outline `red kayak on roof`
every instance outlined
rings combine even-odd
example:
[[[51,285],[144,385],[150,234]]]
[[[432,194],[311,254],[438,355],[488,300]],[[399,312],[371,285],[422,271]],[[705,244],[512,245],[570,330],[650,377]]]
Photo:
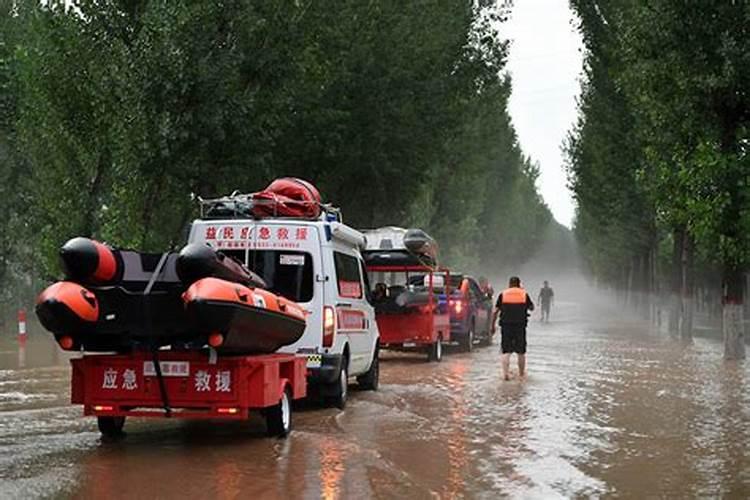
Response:
[[[288,177],[275,180],[264,190],[252,195],[253,207],[253,215],[257,217],[294,217],[314,219],[320,216],[321,210],[321,196],[316,187],[307,181],[301,179]]]

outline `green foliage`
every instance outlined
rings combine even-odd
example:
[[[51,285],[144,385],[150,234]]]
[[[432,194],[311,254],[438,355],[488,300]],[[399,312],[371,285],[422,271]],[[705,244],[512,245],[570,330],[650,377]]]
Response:
[[[750,169],[747,147],[750,103],[746,90],[750,81],[750,38],[746,35],[750,12],[744,2],[718,2],[695,5],[677,0],[658,0],[653,2],[602,0],[591,1],[575,0],[571,3],[581,18],[581,29],[587,49],[586,83],[581,101],[581,121],[573,132],[568,149],[572,185],[579,202],[578,229],[597,273],[608,274],[637,253],[644,242],[632,237],[646,233],[637,221],[655,221],[660,231],[655,237],[664,239],[673,229],[686,228],[705,263],[715,263],[736,271],[750,265],[750,189],[747,182]],[[606,224],[601,219],[615,217],[613,223]],[[631,213],[635,218],[619,219]]]
[[[18,220],[8,221],[22,237],[6,240],[8,246],[24,240],[24,250],[3,251],[3,260],[23,261],[33,275],[57,272],[57,247],[70,236],[91,235],[116,245],[155,250],[179,246],[187,223],[197,214],[190,194],[206,197],[259,189],[276,176],[295,175],[314,181],[328,199],[341,206],[347,222],[361,228],[390,224],[422,226],[442,240],[448,263],[477,268],[485,258],[521,261],[531,254],[551,216],[535,189],[536,169],[521,154],[506,108],[511,83],[501,76],[508,48],[498,31],[506,11],[493,5],[435,0],[423,2],[278,0],[197,2],[79,0],[24,5],[1,19],[14,42],[0,41],[0,128],[0,159],[10,151],[19,153],[12,162],[2,160],[3,181],[25,169],[17,189],[1,198]]]

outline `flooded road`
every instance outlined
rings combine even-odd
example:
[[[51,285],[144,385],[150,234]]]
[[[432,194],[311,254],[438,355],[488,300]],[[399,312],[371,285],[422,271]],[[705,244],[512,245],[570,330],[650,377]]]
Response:
[[[39,331],[21,359],[14,339],[5,333],[0,342],[0,498],[61,497],[92,498],[392,498],[495,498],[499,496],[542,498],[582,496],[707,496],[748,497],[750,491],[750,362],[737,365],[721,362],[722,347],[718,339],[697,338],[689,345],[652,331],[643,323],[587,317],[577,303],[559,303],[551,324],[529,326],[529,379],[502,382],[499,371],[498,346],[447,355],[441,364],[428,364],[423,357],[386,353],[381,367],[381,389],[375,393],[353,391],[346,411],[305,407],[295,413],[295,430],[287,440],[266,439],[261,418],[242,424],[132,419],[126,424],[127,438],[117,442],[101,442],[94,420],[81,417],[81,408],[68,406],[68,369],[66,360]]]

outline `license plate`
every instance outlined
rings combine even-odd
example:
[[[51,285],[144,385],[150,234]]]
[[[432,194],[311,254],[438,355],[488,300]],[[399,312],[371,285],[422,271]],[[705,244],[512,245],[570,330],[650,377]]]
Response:
[[[415,347],[416,345],[416,343],[414,342],[405,342],[401,345],[403,345],[403,347]]]
[[[162,375],[166,377],[187,377],[190,373],[190,363],[186,361],[162,361],[159,363]],[[154,364],[152,361],[145,361],[143,367],[143,376],[156,376],[156,372]]]

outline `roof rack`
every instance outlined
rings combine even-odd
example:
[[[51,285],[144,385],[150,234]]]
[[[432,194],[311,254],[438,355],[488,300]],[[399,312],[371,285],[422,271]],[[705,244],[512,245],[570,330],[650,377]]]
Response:
[[[206,199],[197,197],[200,207],[200,213],[201,219],[254,219],[259,220],[267,218],[298,220],[319,220],[343,222],[341,210],[331,204],[294,200],[297,204],[319,207],[321,214],[317,217],[299,217],[278,215],[276,211],[278,204],[272,200],[263,200],[253,199],[253,194],[244,194],[235,191],[230,195],[217,198]],[[257,206],[264,206],[273,208],[273,215],[267,216],[258,216],[252,209]]]

